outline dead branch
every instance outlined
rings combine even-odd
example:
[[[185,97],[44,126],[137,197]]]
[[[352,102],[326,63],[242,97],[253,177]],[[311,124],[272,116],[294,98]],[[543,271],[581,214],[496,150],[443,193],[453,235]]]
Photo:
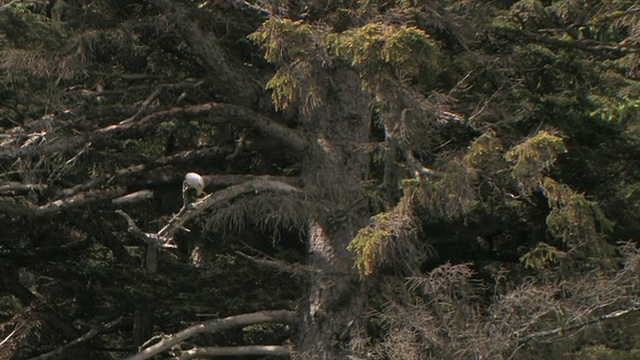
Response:
[[[168,90],[174,89],[191,88],[195,88],[199,86],[204,82],[200,81],[196,83],[192,81],[187,81],[187,82],[175,84],[162,84],[157,87],[142,103],[139,109],[134,115],[127,119],[121,123],[130,123],[134,122],[143,117],[144,113],[148,110],[151,104],[159,95]]]
[[[291,350],[287,347],[283,346],[269,345],[253,345],[249,346],[225,347],[207,347],[191,349],[184,351],[178,359],[181,360],[188,360],[203,357],[232,356],[288,356],[291,354]]]
[[[3,345],[13,337],[13,335],[17,333],[24,325],[25,324],[20,323],[15,326],[15,328],[1,341],[0,342],[0,348]]]
[[[92,339],[98,335],[110,329],[115,327],[121,323],[124,318],[120,317],[112,321],[95,327],[80,337],[58,348],[46,353],[30,359],[28,360],[44,360],[56,357],[63,353],[69,349]]]
[[[154,194],[152,190],[143,190],[132,193],[113,199],[112,202],[115,205],[120,205],[128,203],[133,203],[150,199],[154,198]]]
[[[99,190],[93,190],[108,184],[124,184],[132,177],[147,171],[178,162],[187,162],[198,158],[221,154],[220,149],[211,149],[207,148],[161,157],[150,163],[135,165],[93,178],[83,183],[63,189],[52,189],[46,184],[29,184],[17,182],[9,182],[0,186],[0,196],[26,195],[30,193],[42,194],[50,190],[51,201],[39,206],[31,205],[27,203],[5,202],[0,202],[0,210],[7,214],[26,216],[49,216],[57,214],[62,210],[86,205],[111,199],[113,204],[118,206],[124,204],[147,200],[154,196],[152,191],[147,189],[127,194],[125,187],[115,187]],[[301,183],[298,177],[245,175],[216,175],[203,177],[209,187],[220,187],[234,185],[247,181],[258,180],[276,181],[300,187]],[[176,171],[167,176],[165,171],[162,176],[148,175],[139,181],[146,185],[155,185],[181,181],[183,174]]]
[[[34,205],[27,202],[19,202],[10,201],[0,202],[0,209],[4,213],[14,215],[38,217],[48,216],[52,216],[68,209],[85,206],[96,203],[110,201],[115,205],[119,205],[141,201],[153,198],[153,191],[149,190],[143,190],[127,194],[123,187],[114,187],[101,190],[95,190],[77,193],[73,196],[58,199],[39,206]]]
[[[240,251],[236,251],[236,254],[257,264],[267,266],[275,269],[280,272],[285,272],[297,275],[305,276],[312,272],[319,272],[319,270],[315,270],[310,267],[298,264],[294,264],[290,263],[280,260],[274,258],[267,255],[261,255],[263,257],[251,256]]]
[[[135,223],[134,221],[128,214],[121,210],[117,210],[114,212],[125,218],[128,224],[128,229],[129,233],[142,240],[148,244],[153,244],[161,248],[174,248],[175,246],[171,241],[165,241],[156,234],[143,232]]]
[[[294,325],[297,321],[297,317],[295,312],[286,310],[278,310],[274,311],[265,311],[232,316],[200,323],[185,329],[175,334],[164,337],[157,343],[126,359],[127,360],[141,360],[148,359],[192,337],[202,333],[215,333],[235,327],[242,327],[255,324],[267,323],[271,322],[289,324]]]
[[[83,183],[59,191],[53,199],[68,198],[81,192],[104,186],[106,184],[123,184],[131,182],[131,178],[144,172],[165,166],[183,162],[188,162],[203,158],[210,158],[217,155],[223,155],[227,153],[226,149],[214,148],[201,149],[182,152],[174,155],[161,157],[141,164],[133,165],[123,169],[119,169],[113,172],[101,175],[91,179]],[[171,182],[177,182],[181,180],[182,174],[176,171],[174,176],[169,178],[165,177],[151,176],[140,181],[149,185],[156,185]],[[41,185],[45,190],[47,185]],[[1,194],[4,187],[0,187]]]

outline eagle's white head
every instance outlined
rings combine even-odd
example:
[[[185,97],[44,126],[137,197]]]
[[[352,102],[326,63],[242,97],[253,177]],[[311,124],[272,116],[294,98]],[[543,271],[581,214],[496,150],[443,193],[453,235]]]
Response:
[[[203,178],[198,174],[194,172],[191,172],[186,174],[184,182],[188,185],[189,188],[195,189],[198,196],[202,194],[205,186]]]

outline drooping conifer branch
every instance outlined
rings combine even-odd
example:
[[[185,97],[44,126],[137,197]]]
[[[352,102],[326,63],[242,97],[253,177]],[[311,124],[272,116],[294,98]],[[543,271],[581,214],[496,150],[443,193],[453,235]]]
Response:
[[[236,185],[230,186],[224,189],[208,195],[190,206],[185,206],[169,221],[167,225],[160,230],[157,234],[158,237],[164,239],[171,239],[177,230],[186,222],[201,214],[206,210],[222,202],[230,200],[240,195],[251,192],[257,192],[268,191],[284,193],[291,193],[300,192],[300,189],[291,185],[278,181],[259,179],[255,179]]]

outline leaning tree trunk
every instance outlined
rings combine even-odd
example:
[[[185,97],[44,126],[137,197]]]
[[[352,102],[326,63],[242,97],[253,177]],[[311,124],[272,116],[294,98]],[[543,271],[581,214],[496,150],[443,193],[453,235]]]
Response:
[[[318,206],[315,217],[309,225],[308,248],[310,265],[318,271],[311,275],[304,313],[304,326],[299,343],[303,358],[328,359],[345,358],[351,335],[357,330],[362,312],[363,297],[357,272],[354,268],[353,255],[346,249],[349,243],[368,220],[367,202],[361,186],[368,175],[368,158],[365,147],[369,140],[369,97],[362,91],[361,82],[356,73],[346,69],[337,69],[331,76],[329,89],[325,104],[313,114],[307,125],[308,131],[314,135],[314,142],[303,168],[304,187]]]

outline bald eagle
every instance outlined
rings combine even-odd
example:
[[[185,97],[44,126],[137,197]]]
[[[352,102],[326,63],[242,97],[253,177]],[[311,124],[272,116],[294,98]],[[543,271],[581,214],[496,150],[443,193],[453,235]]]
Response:
[[[183,184],[183,194],[185,202],[185,206],[194,203],[201,194],[202,196],[204,189],[204,181],[202,177],[198,174],[194,172],[190,172],[186,174]]]

